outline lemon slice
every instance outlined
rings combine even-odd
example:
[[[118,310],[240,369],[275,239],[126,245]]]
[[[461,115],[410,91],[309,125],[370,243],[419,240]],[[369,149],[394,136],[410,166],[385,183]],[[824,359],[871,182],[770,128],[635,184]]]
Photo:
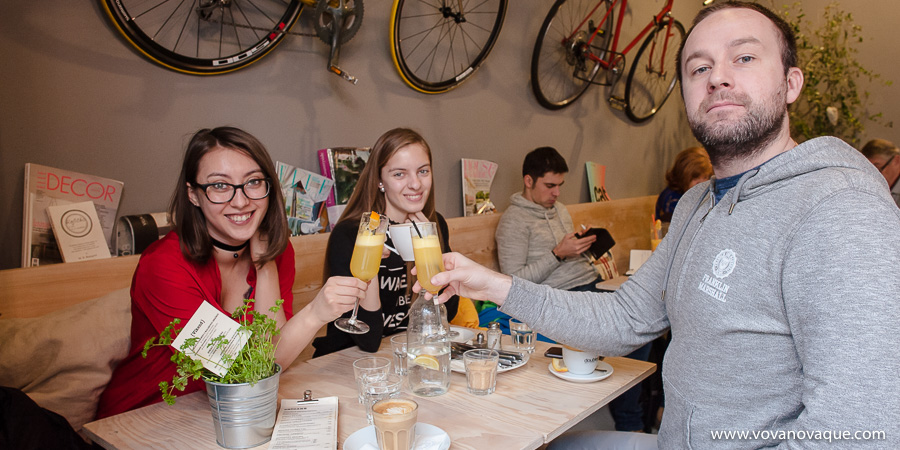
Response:
[[[380,216],[377,212],[373,211],[372,211],[370,215],[370,221],[368,225],[369,230],[371,231],[375,231],[378,227],[380,224]]]
[[[561,373],[563,372],[567,372],[568,370],[563,360],[561,359],[552,359],[551,363],[554,370]]]
[[[439,370],[440,366],[438,360],[433,356],[425,354],[417,356],[413,361],[414,364],[419,365],[426,368],[434,370]]]

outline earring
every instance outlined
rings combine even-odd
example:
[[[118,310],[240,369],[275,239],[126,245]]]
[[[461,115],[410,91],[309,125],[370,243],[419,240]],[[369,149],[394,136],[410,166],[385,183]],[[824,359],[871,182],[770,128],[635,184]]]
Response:
[[[386,191],[385,190],[382,183],[379,183],[379,189],[382,193]]]

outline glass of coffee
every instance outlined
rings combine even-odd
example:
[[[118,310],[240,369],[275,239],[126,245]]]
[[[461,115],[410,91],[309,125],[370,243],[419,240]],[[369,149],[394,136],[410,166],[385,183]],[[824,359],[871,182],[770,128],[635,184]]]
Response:
[[[380,450],[412,450],[415,440],[415,427],[417,420],[417,402],[404,398],[389,398],[377,402],[372,406],[372,410],[377,441]]]
[[[467,382],[467,388],[468,392],[476,395],[487,395],[495,392],[496,382],[496,378],[499,360],[499,354],[497,350],[489,349],[472,349],[463,353]]]

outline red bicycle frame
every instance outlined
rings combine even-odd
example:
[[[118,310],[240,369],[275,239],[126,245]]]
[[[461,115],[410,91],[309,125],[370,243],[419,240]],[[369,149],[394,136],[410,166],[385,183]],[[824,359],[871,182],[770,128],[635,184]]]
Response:
[[[621,53],[617,52],[619,38],[628,0],[613,0],[613,1],[600,23],[595,29],[587,43],[588,49],[610,15],[614,10],[617,4],[621,3],[619,7],[618,20],[615,26],[612,44],[608,52],[607,61],[588,51],[587,57],[596,62],[605,69],[615,67],[619,59],[626,54],[646,36],[649,31],[660,24],[664,18],[670,16],[674,0],[668,0],[661,10],[625,48]],[[600,0],[594,8],[576,28],[572,35],[566,37],[566,42],[570,41],[575,38],[575,34],[604,1]],[[666,57],[665,53],[668,49],[668,41],[671,36],[671,30],[672,20],[667,23],[666,38],[661,61]],[[650,60],[652,61],[655,48],[651,48]]]

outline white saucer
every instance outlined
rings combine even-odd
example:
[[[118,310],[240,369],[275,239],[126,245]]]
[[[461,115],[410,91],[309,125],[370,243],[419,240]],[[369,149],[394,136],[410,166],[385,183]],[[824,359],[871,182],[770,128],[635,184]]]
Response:
[[[596,370],[590,374],[584,375],[573,374],[568,372],[558,372],[553,368],[552,363],[548,366],[549,371],[554,375],[564,380],[579,383],[588,383],[602,380],[611,376],[614,370],[612,366],[605,362],[599,361],[597,367],[599,370]],[[605,372],[601,371],[605,369]]]
[[[414,447],[415,450],[447,450],[450,446],[450,437],[445,431],[436,426],[420,422],[416,423],[416,443]],[[343,450],[378,450],[377,438],[376,438],[374,425],[370,425],[351,434],[343,444]]]
[[[449,330],[458,332],[460,334],[455,337],[449,338],[453,342],[462,343],[466,343],[475,337],[475,331],[469,328],[451,325]]]
[[[512,370],[516,369],[525,365],[528,361],[531,354],[525,353],[524,359],[520,362],[514,365],[508,366],[498,366],[498,373],[503,373]],[[451,371],[459,373],[465,374],[465,369],[464,362],[461,358],[459,359],[452,359],[450,363]]]

